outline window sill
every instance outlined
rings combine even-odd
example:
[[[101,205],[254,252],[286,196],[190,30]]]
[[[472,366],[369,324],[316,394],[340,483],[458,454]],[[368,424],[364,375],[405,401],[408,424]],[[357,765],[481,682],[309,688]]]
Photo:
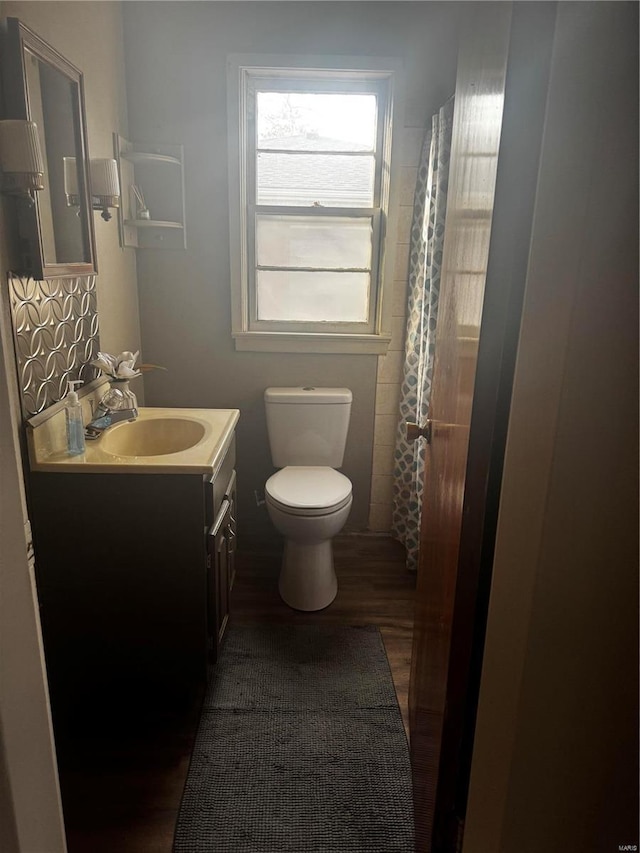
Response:
[[[386,354],[391,338],[390,334],[334,334],[312,333],[254,332],[238,332],[233,334],[236,350],[241,351],[268,352],[315,353],[374,354]]]

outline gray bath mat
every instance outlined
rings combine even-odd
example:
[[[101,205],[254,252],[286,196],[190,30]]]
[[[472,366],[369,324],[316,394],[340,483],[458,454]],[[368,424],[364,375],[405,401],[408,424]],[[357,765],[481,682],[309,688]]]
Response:
[[[411,778],[407,741],[381,637],[376,628],[256,625],[248,627],[231,627],[205,699],[176,829],[173,853],[401,853],[414,851]]]

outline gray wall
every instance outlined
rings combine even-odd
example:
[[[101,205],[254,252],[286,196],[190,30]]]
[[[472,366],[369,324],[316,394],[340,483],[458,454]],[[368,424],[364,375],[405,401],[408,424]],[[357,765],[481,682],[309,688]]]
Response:
[[[60,52],[84,73],[88,147],[91,158],[113,156],[113,131],[127,135],[127,109],[124,82],[124,64],[121,4],[110,2],[17,2],[12,1],[0,4],[1,16],[17,17]],[[120,249],[116,216],[109,222],[103,221],[98,213],[94,213],[98,274],[97,288],[101,346],[104,350],[117,353],[123,350],[137,350],[140,345],[135,253],[133,249]],[[135,391],[142,394],[141,381]]]
[[[162,363],[170,372],[147,375],[145,385],[149,405],[237,407],[242,412],[238,430],[240,515],[243,534],[269,530],[265,510],[256,508],[253,496],[273,470],[269,456],[262,399],[265,386],[309,384],[348,386],[355,392],[351,425],[343,471],[354,481],[354,503],[349,528],[362,530],[367,524],[371,478],[377,357],[372,355],[305,355],[235,352],[230,329],[226,98],[226,56],[230,53],[294,53],[397,56],[406,63],[405,110],[419,113],[423,122],[453,92],[457,54],[456,21],[465,4],[284,2],[252,3],[129,2],[124,5],[126,71],[131,137],[136,140],[185,144],[188,251],[139,251],[138,266],[141,325],[145,361]]]

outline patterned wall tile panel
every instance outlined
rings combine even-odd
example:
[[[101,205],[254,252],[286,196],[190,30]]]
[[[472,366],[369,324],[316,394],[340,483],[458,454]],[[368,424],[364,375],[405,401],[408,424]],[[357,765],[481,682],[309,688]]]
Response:
[[[66,395],[68,380],[80,379],[85,383],[92,381],[100,372],[89,363],[96,357],[99,347],[98,319],[95,276],[49,279],[41,281],[9,274],[9,290],[12,321],[23,414],[29,417],[42,411]]]

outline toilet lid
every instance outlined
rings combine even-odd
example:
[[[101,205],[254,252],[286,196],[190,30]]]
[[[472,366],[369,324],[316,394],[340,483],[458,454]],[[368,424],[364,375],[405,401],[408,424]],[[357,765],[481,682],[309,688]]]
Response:
[[[321,466],[290,466],[282,469],[269,478],[265,487],[267,494],[280,504],[296,509],[319,509],[332,507],[345,502],[350,497],[352,489],[351,481],[344,475],[332,468]]]

